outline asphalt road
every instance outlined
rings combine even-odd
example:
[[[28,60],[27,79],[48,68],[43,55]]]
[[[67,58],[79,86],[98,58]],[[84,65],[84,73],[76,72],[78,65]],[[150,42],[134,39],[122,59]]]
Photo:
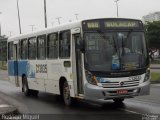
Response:
[[[4,81],[3,77],[5,78],[8,76],[4,74],[0,74],[0,98],[3,98],[4,100],[17,107],[20,113],[25,114],[41,114],[40,117],[43,120],[43,119],[47,120],[47,118],[56,120],[54,119],[84,120],[84,119],[89,120],[99,119],[112,120],[142,120],[143,115],[154,115],[158,114],[158,115],[160,119],[160,85],[152,85],[151,88],[151,94],[147,96],[135,97],[137,98],[130,99],[126,99],[122,105],[117,105],[115,104],[111,101],[107,101],[103,103],[95,103],[83,101],[78,101],[77,105],[76,105],[72,107],[66,107],[60,99],[55,95],[47,93],[40,92],[39,96],[37,97],[26,97],[22,94],[21,89],[16,87],[7,81],[6,78]]]

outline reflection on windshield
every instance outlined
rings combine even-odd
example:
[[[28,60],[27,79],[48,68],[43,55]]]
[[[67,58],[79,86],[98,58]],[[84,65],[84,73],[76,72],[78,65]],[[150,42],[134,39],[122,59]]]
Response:
[[[145,67],[146,63],[147,54],[146,49],[146,45],[143,32],[108,32],[104,33],[100,32],[95,32],[97,33],[85,33],[85,44],[86,48],[85,57],[85,64],[88,69],[94,71],[103,71],[120,70],[135,69]]]

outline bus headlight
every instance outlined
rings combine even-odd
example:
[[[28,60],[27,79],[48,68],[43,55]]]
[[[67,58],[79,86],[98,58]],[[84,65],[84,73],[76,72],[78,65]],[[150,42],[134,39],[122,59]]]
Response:
[[[98,86],[98,81],[95,75],[93,75],[90,73],[88,74],[87,75],[87,80],[89,84],[90,82],[90,84]]]
[[[149,67],[146,71],[145,78],[144,76],[144,81],[142,82],[145,82],[149,80],[150,78],[150,69]]]

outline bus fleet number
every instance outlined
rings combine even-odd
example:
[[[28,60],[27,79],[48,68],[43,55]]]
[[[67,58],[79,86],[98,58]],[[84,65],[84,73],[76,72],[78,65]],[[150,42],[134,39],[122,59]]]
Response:
[[[36,73],[47,73],[47,64],[36,64]]]

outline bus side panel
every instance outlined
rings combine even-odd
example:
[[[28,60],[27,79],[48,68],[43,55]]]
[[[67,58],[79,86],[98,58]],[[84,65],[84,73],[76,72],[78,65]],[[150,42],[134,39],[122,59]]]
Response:
[[[21,75],[26,75],[27,77],[27,68],[26,70],[27,66],[27,61],[18,61],[18,76],[21,77],[23,76]]]
[[[71,97],[75,97],[74,87],[73,83],[73,79],[72,66],[73,66],[71,62],[71,59],[60,59],[61,65],[61,76],[64,76],[67,80],[70,90],[70,95]],[[70,64],[69,66],[65,66],[64,64],[66,61],[71,63]]]
[[[31,68],[30,72],[31,70],[33,74],[34,72],[34,77],[31,77],[29,83],[30,83],[30,87],[33,89],[39,90],[42,91],[46,92],[45,91],[45,81],[47,78],[47,67],[46,60],[31,60],[30,63],[30,70]],[[36,79],[31,79],[31,78],[35,78]]]
[[[33,66],[29,61],[23,60],[22,61],[18,61],[18,73],[19,79],[20,83],[19,81],[21,88],[22,86],[22,77],[24,74],[27,78],[29,89],[34,89],[38,90],[36,81],[35,76],[35,68],[33,68]]]
[[[47,67],[48,78],[49,79],[45,80],[46,90],[46,92],[48,92],[56,94],[60,94],[59,83],[60,78],[63,77],[68,81],[68,85],[70,86],[70,94],[73,98],[75,96],[74,91],[73,80],[72,75],[73,77],[72,73],[72,69],[71,65],[70,67],[64,67],[64,61],[72,61],[69,59],[62,59],[58,60],[48,60]]]
[[[59,60],[48,60],[47,63],[47,68],[48,78],[45,82],[46,86],[46,92],[48,92],[56,94],[60,94],[59,87],[59,81],[61,74],[61,65]]]
[[[15,82],[16,78],[17,74],[18,75],[16,71],[17,71],[17,65],[16,67],[17,61],[11,60],[9,60],[8,63],[8,73],[9,79],[11,83],[16,84]]]
[[[18,61],[18,76],[19,86],[22,87],[22,75],[26,75],[27,77],[26,64],[27,66],[27,61]]]
[[[8,75],[11,76],[16,76],[17,74],[16,73],[17,67],[15,66],[16,62],[17,61],[12,60],[10,61],[8,61]]]

